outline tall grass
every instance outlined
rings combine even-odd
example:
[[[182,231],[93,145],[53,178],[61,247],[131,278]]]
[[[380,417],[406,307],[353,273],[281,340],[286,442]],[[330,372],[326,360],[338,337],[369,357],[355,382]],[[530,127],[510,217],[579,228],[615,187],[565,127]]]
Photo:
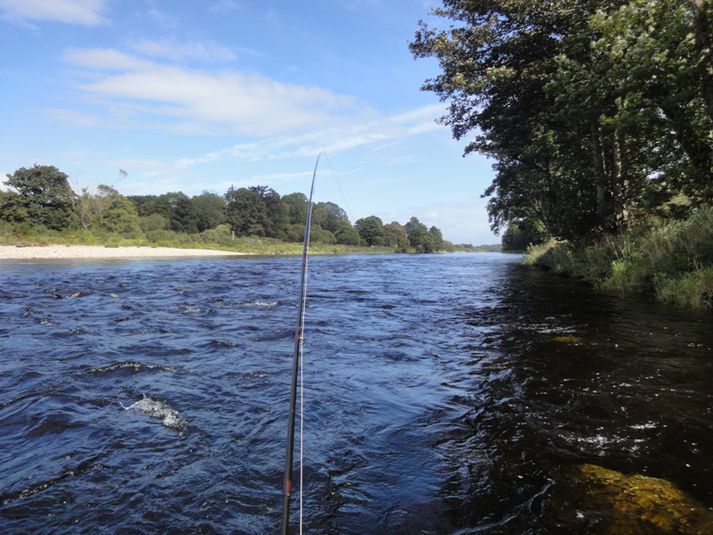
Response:
[[[604,239],[593,245],[576,247],[569,243],[553,240],[527,250],[525,263],[551,269],[556,272],[580,278],[601,289],[621,293],[643,293],[655,296],[660,301],[694,308],[713,309],[713,207],[705,207],[697,210],[686,220],[669,222],[650,228],[641,228],[624,235]]]

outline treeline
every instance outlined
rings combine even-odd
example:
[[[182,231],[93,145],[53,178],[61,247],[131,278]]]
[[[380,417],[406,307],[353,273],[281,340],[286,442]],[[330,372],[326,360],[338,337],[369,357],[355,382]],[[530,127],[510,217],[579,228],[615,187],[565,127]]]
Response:
[[[480,152],[494,159],[495,179],[483,195],[490,197],[488,208],[492,229],[504,232],[504,247],[520,248],[553,236],[578,244],[594,243],[641,226],[650,228],[674,219],[683,220],[713,200],[713,2],[706,0],[576,0],[557,2],[546,0],[447,0],[433,13],[445,20],[444,29],[423,24],[410,46],[416,57],[436,57],[442,71],[423,86],[451,104],[443,122],[451,127],[455,138],[468,140],[465,153]]]
[[[282,196],[267,186],[231,188],[223,195],[207,192],[191,197],[181,192],[172,192],[161,195],[123,196],[112,186],[100,185],[95,194],[85,188],[78,194],[70,187],[67,175],[52,166],[36,165],[30,168],[22,168],[7,176],[8,191],[0,191],[0,221],[19,226],[55,230],[80,229],[97,234],[119,236],[129,239],[145,239],[153,243],[174,241],[181,236],[199,236],[203,242],[225,244],[237,237],[267,238],[284,242],[303,242],[308,201],[305,195],[297,192]],[[360,219],[352,225],[345,211],[334,202],[319,202],[314,205],[310,241],[315,243],[388,248],[398,252],[429,252],[461,250],[468,245],[456,246],[444,239],[441,230],[434,226],[429,228],[413,216],[404,226],[396,221],[385,224],[376,215]]]

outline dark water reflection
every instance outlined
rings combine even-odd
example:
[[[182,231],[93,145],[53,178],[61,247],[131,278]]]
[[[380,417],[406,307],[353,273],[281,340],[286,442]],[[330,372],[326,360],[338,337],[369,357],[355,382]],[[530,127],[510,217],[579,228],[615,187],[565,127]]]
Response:
[[[547,507],[568,468],[583,462],[670,479],[708,506],[713,506],[713,334],[711,317],[594,293],[583,285],[520,266],[518,256],[478,255],[324,257],[313,259],[307,333],[305,513],[309,533],[538,533],[583,531],[572,510],[571,524],[550,518]],[[47,531],[213,532],[272,533],[278,522],[298,258],[252,258],[91,263],[7,264],[0,266],[0,520],[3,532]]]

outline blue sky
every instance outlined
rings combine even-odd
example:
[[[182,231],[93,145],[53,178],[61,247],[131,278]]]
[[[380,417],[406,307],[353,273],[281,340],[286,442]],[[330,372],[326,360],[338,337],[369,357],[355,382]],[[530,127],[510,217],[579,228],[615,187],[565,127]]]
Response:
[[[433,94],[420,91],[420,84],[439,69],[433,60],[414,60],[407,47],[420,19],[427,19],[431,2],[419,0],[330,0],[263,2],[244,0],[0,0],[0,71],[3,83],[0,173],[36,163],[55,165],[69,175],[75,188],[112,184],[124,194],[155,194],[181,190],[190,195],[206,190],[222,193],[230,186],[269,185],[281,194],[307,190],[314,159],[320,150],[326,150],[344,196],[326,165],[321,168],[316,196],[342,205],[353,219],[374,214],[385,220],[407,221],[411,214],[442,229],[446,238],[456,242],[491,243],[498,241],[489,231],[484,200],[479,197],[493,176],[489,161],[478,155],[462,158],[463,143],[453,141],[448,128],[434,124],[445,108]],[[119,168],[129,173],[120,179]]]

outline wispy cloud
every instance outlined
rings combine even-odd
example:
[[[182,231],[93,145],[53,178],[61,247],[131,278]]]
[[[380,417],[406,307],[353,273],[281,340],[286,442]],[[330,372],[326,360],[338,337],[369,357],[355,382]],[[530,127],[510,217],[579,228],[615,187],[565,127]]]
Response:
[[[252,142],[238,144],[194,157],[186,157],[176,162],[179,167],[187,167],[214,162],[224,158],[231,158],[252,161],[278,159],[297,157],[311,157],[323,150],[329,153],[335,153],[365,146],[375,147],[411,136],[427,132],[442,126],[435,124],[435,118],[443,114],[446,108],[441,103],[417,108],[406,113],[339,128],[322,129],[308,134],[268,138]]]
[[[236,0],[217,0],[210,6],[210,11],[217,13],[224,14],[240,10],[243,8],[242,4]]]
[[[192,59],[210,63],[229,62],[235,60],[237,56],[236,52],[231,48],[211,41],[181,42],[171,39],[152,40],[150,39],[141,39],[131,44],[131,46],[134,50],[144,55],[154,58],[167,59],[177,61],[187,59]]]
[[[55,108],[46,108],[41,110],[49,121],[64,124],[71,126],[86,127],[90,127],[97,126],[100,121],[98,117],[94,115],[69,109]]]
[[[234,133],[252,136],[268,136],[315,128],[322,128],[327,125],[351,122],[373,113],[362,101],[350,96],[335,94],[319,87],[284,83],[259,75],[233,70],[207,71],[147,59],[115,49],[69,49],[64,56],[65,61],[73,66],[85,69],[85,81],[78,83],[78,88],[88,96],[105,101],[108,109],[129,104],[141,104],[144,116],[163,120],[165,128],[220,133]]]
[[[107,22],[105,16],[107,0],[0,0],[0,16],[4,19],[16,23],[22,23],[46,21],[92,26],[96,26]]]

